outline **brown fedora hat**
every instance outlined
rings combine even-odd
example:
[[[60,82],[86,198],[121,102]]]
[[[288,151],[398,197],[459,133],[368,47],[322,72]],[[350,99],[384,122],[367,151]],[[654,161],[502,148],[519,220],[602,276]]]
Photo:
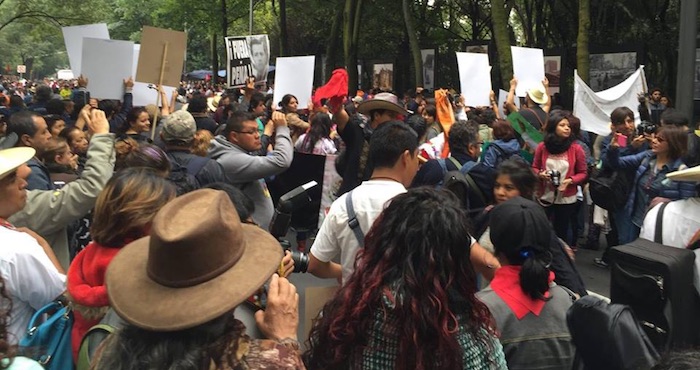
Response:
[[[151,331],[173,331],[187,329],[212,320],[231,310],[252,294],[269,278],[279,265],[283,254],[278,241],[261,228],[241,222],[230,199],[224,192],[208,189],[203,189],[188,193],[169,202],[158,212],[153,221],[150,236],[139,239],[125,246],[110,263],[105,277],[111,305],[119,315],[132,325]]]
[[[391,93],[377,93],[372,99],[366,100],[362,102],[358,105],[357,112],[367,115],[374,110],[381,109],[393,111],[399,114],[406,116],[408,115],[408,111],[398,104],[398,100],[397,96]]]

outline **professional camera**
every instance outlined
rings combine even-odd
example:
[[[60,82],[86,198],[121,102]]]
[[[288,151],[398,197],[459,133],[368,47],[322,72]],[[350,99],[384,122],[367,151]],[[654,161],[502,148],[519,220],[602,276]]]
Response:
[[[548,170],[547,173],[550,177],[552,184],[556,187],[560,186],[561,182],[561,173],[557,170]]]
[[[641,122],[637,127],[637,134],[640,135],[650,135],[656,132],[658,126],[654,123],[649,121],[641,121]]]
[[[272,219],[270,223],[269,232],[279,241],[282,248],[286,251],[290,251],[294,262],[294,273],[303,273],[307,272],[309,261],[308,254],[297,251],[292,251],[290,242],[284,238],[288,233],[292,215],[293,212],[311,203],[311,198],[306,191],[318,185],[315,181],[311,181],[292,190],[280,197]]]

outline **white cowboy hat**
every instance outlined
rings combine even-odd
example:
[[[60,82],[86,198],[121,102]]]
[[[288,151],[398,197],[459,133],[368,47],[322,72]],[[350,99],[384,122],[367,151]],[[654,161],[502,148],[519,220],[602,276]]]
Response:
[[[697,166],[669,173],[665,176],[668,178],[675,181],[693,181],[700,182],[700,165]]]
[[[398,99],[396,95],[389,93],[378,93],[372,99],[366,100],[362,102],[358,105],[357,112],[367,115],[374,110],[381,109],[393,111],[399,114],[406,116],[408,115],[408,111],[398,104]]]
[[[536,103],[541,105],[547,103],[549,98],[546,92],[546,90],[542,84],[538,84],[538,85],[531,88],[526,91],[531,100]]]
[[[36,153],[35,149],[28,147],[17,147],[8,149],[0,150],[0,179],[2,179],[8,175],[13,171],[32,158]]]

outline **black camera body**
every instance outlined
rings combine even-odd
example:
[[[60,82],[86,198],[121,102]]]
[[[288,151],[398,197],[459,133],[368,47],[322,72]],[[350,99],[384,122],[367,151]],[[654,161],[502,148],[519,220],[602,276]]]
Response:
[[[641,121],[641,122],[637,127],[637,134],[640,135],[650,135],[656,132],[658,126],[654,123],[649,121]]]
[[[308,254],[301,252],[292,250],[290,242],[284,238],[288,232],[293,212],[310,203],[311,199],[306,191],[318,185],[315,181],[311,181],[292,190],[280,197],[279,201],[269,227],[269,231],[279,242],[284,251],[290,251],[294,262],[294,273],[304,273],[308,270],[309,259]]]
[[[561,175],[560,171],[556,170],[548,170],[547,173],[550,177],[553,186],[557,187],[561,185]]]

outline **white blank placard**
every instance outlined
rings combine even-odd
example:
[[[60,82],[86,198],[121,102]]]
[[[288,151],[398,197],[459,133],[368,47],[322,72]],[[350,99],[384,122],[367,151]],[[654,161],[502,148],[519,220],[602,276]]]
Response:
[[[303,109],[311,102],[315,62],[315,56],[303,56],[301,57],[281,57],[276,59],[276,66],[274,90],[273,103],[273,107],[277,107],[283,96],[290,93],[298,98],[298,108]]]
[[[505,119],[506,116],[505,111],[503,107],[505,102],[506,102],[507,98],[509,92],[502,89],[499,90],[498,105],[499,110],[501,113],[501,117]],[[520,100],[517,96],[514,98],[514,102],[517,107],[520,108]]]
[[[544,64],[544,58],[542,49],[519,47],[511,46],[513,69],[513,75],[517,78],[518,82],[516,89],[516,95],[520,97],[525,96],[526,92],[531,88],[541,84],[545,77]]]
[[[461,93],[465,100],[465,105],[470,106],[489,106],[490,101],[489,97],[492,86],[490,73],[491,69],[489,65],[488,54],[478,53],[471,53],[457,52],[457,58],[461,89]]]
[[[62,27],[62,30],[71,68],[76,78],[81,74],[82,70],[81,64],[82,60],[82,52],[83,38],[87,37],[99,39],[110,39],[109,32],[106,23],[100,23],[98,24],[82,25],[78,26]]]
[[[100,99],[122,99],[124,89],[123,81],[132,75],[133,42],[127,41],[84,38],[82,49],[82,74],[89,79],[89,90],[92,97]]]

